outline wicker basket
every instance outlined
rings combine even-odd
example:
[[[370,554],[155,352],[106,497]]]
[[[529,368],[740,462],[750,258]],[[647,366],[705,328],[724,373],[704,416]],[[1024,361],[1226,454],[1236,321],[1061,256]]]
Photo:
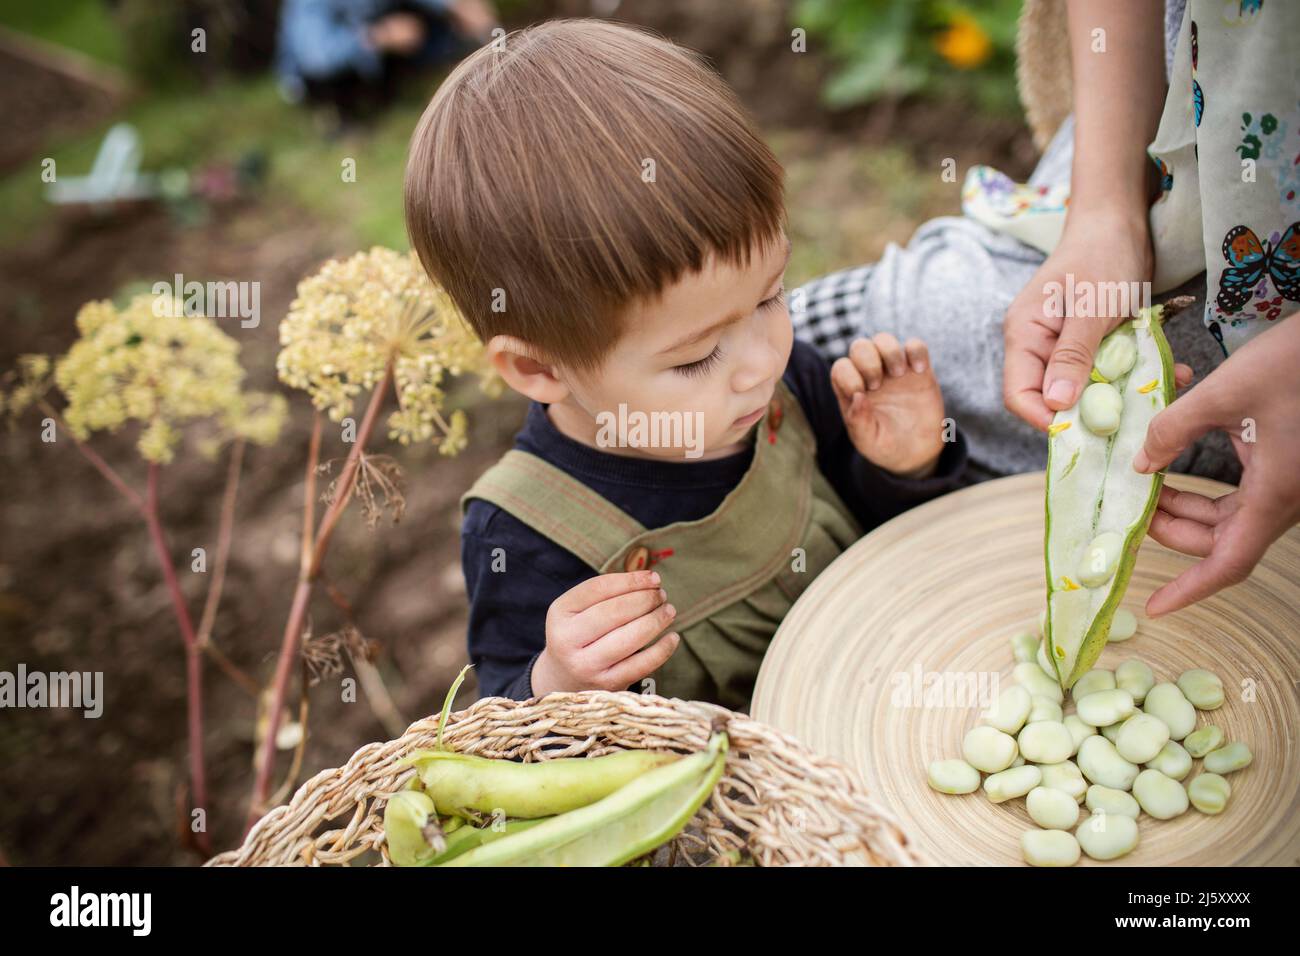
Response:
[[[725,772],[713,794],[685,831],[653,857],[657,865],[729,864],[739,861],[768,865],[915,865],[925,863],[895,818],[867,794],[856,777],[838,762],[812,754],[790,737],[748,717],[714,705],[626,692],[583,692],[552,695],[524,702],[488,697],[450,716],[443,741],[450,749],[492,757],[530,760],[603,753],[628,748],[692,751],[703,749],[715,725],[728,731],[730,743]],[[255,825],[240,848],[215,856],[207,865],[347,865],[366,854],[379,865],[389,864],[381,825],[386,798],[403,787],[415,769],[397,763],[415,749],[435,745],[437,716],[414,722],[399,739],[361,747],[342,768],[323,771],[300,787],[288,804],[273,808]]]

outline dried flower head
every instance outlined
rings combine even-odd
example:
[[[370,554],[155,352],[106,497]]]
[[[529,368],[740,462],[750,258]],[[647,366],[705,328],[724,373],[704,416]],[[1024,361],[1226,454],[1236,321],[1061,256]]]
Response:
[[[378,247],[343,260],[333,260],[299,284],[296,297],[280,327],[281,350],[276,364],[282,382],[308,392],[315,406],[336,422],[351,414],[357,397],[380,384],[391,362],[399,408],[388,419],[389,437],[405,444],[434,440],[444,454],[456,454],[465,444],[465,415],[458,409],[445,420],[440,412],[445,401],[444,376],[472,372],[482,376],[481,387],[490,394],[499,395],[503,384],[487,363],[484,348],[444,291],[433,284],[413,256]]]
[[[20,383],[7,402],[13,415],[42,399],[52,383],[58,386],[67,403],[62,416],[77,439],[84,441],[96,430],[113,432],[129,422],[138,422],[143,429],[137,447],[146,461],[170,463],[185,425],[204,419],[213,419],[224,437],[243,437],[258,444],[270,444],[277,436],[287,415],[287,404],[281,396],[241,391],[244,372],[238,361],[239,345],[206,317],[186,315],[178,303],[168,303],[151,294],[135,296],[122,310],[105,300],[85,304],[75,318],[80,337],[54,365],[51,383],[49,358],[25,355],[19,362]]]

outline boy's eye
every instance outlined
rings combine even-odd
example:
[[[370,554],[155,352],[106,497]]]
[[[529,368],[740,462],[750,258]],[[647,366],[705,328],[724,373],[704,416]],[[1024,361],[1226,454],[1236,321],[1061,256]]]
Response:
[[[698,361],[673,367],[676,372],[689,376],[697,376],[706,374],[721,357],[720,345],[715,347],[707,356]]]
[[[704,358],[695,362],[673,367],[673,370],[688,376],[698,376],[706,374],[720,358],[722,353],[719,345],[715,347],[711,353]],[[759,303],[758,309],[762,310],[779,305],[784,300],[785,290],[783,285],[777,293]]]

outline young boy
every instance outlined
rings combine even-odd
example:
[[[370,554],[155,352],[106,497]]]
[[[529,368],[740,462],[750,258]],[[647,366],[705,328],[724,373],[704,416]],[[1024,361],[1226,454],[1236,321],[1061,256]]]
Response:
[[[857,341],[833,367],[793,335],[782,279],[791,247],[785,236],[781,168],[726,85],[690,52],[644,32],[600,21],[553,21],[521,31],[472,55],[440,86],[412,139],[405,193],[407,226],[421,262],[464,312],[507,384],[533,401],[514,447],[463,496],[462,557],[470,604],[469,649],[483,693],[522,699],[555,691],[642,688],[667,695],[746,708],[764,652],[787,610],[812,579],[865,532],[908,507],[958,486],[966,460],[965,442],[945,423],[942,398],[923,342],[900,343],[887,333]]]

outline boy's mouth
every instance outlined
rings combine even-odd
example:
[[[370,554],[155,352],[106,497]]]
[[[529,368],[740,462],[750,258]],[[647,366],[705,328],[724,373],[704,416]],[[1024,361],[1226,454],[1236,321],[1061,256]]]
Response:
[[[750,425],[758,421],[762,416],[766,409],[766,405],[760,407],[756,410],[746,415],[736,419],[733,423],[733,427],[742,427]]]

